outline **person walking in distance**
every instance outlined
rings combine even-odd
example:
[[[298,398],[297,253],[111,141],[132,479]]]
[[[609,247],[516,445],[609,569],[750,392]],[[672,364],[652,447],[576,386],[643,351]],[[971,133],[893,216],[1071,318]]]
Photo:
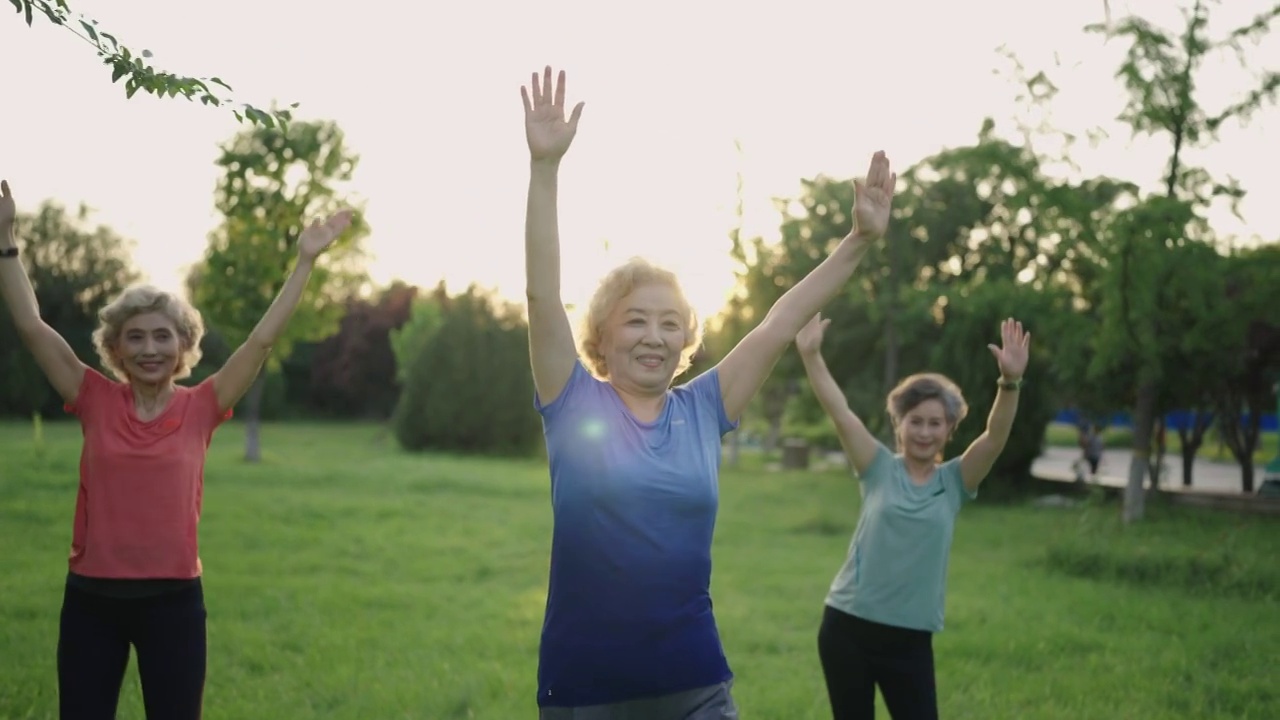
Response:
[[[741,413],[806,320],[845,287],[859,261],[886,229],[896,179],[883,152],[874,155],[865,181],[857,181],[856,227],[815,270],[786,292],[759,323],[719,364],[676,388],[670,384],[687,367],[700,341],[700,325],[673,273],[635,259],[605,274],[589,304],[577,345],[561,298],[557,192],[559,166],[578,129],[583,103],[566,112],[564,72],[554,81],[550,67],[522,90],[531,166],[525,240],[530,348],[536,407],[542,416],[549,459],[553,521],[548,595],[539,653],[537,702],[542,720],[642,718],[649,720],[703,720],[739,717],[731,695],[732,675],[722,647],[710,600],[711,546],[717,508],[721,437],[736,426]]]
[[[16,207],[7,182],[0,182],[0,290],[24,345],[82,426],[83,440],[68,571],[61,608],[56,656],[60,720],[114,720],[131,646],[135,651],[147,720],[196,720],[201,716],[207,660],[206,617],[197,534],[202,502],[204,462],[212,436],[250,386],[298,303],[317,256],[349,225],[351,213],[343,211],[297,232],[298,263],[272,305],[251,334],[216,373],[194,387],[178,385],[199,361],[203,322],[198,312],[178,296],[147,286],[131,286],[101,310],[93,341],[106,375],[80,361],[62,336],[41,319],[35,295],[21,261],[15,234]]]

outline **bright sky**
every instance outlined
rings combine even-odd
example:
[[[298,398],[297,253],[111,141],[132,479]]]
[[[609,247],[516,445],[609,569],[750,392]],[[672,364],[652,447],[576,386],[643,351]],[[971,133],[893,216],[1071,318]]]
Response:
[[[523,210],[528,171],[519,86],[546,63],[569,72],[569,102],[587,101],[578,136],[562,169],[561,224],[566,302],[583,302],[607,268],[637,253],[669,265],[684,277],[692,300],[706,316],[719,308],[732,283],[727,234],[732,226],[736,171],[744,173],[749,232],[768,235],[778,227],[770,197],[795,195],[802,177],[861,174],[874,150],[884,149],[899,170],[946,147],[972,143],[985,114],[1012,128],[1014,87],[991,72],[1003,63],[995,48],[1006,43],[1031,68],[1049,68],[1062,90],[1052,122],[1078,132],[1099,124],[1111,130],[1111,140],[1074,155],[1087,174],[1109,173],[1154,186],[1168,157],[1168,140],[1135,141],[1113,121],[1125,97],[1113,75],[1123,48],[1080,29],[1103,18],[1103,1],[1008,0],[856,2],[845,0],[651,2],[621,6],[584,0],[428,3],[316,0],[72,1],[133,50],[150,49],[158,66],[184,75],[221,76],[252,104],[302,102],[298,117],[336,119],[361,158],[351,191],[367,202],[374,279],[432,285],[442,277],[457,291],[473,280],[513,298],[523,297]],[[139,94],[128,101],[85,42],[39,18],[30,30],[13,13],[0,23],[0,51],[6,70],[0,170],[27,212],[45,198],[91,205],[99,219],[136,241],[135,260],[155,283],[177,289],[185,266],[197,260],[216,221],[212,206],[218,146],[238,129],[229,111]],[[1280,239],[1280,205],[1274,202],[1280,111],[1268,110],[1245,129],[1228,127],[1219,146],[1187,158],[1222,177],[1236,176],[1251,194],[1242,207],[1246,225],[1228,218],[1216,223],[1223,232]],[[1252,78],[1229,57],[1200,75],[1205,103],[1216,109]],[[1111,0],[1116,15],[1132,11],[1174,24],[1178,11],[1166,0]],[[1234,0],[1215,9],[1214,26],[1234,27],[1266,7],[1262,0]],[[1250,50],[1251,68],[1280,68],[1280,38]]]

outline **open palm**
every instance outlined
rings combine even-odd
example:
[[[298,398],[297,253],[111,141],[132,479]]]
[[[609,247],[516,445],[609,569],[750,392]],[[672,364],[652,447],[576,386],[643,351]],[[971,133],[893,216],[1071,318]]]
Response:
[[[854,180],[856,193],[854,211],[857,233],[870,238],[878,238],[884,235],[889,221],[892,202],[896,184],[896,174],[890,170],[890,163],[883,151],[878,151],[873,156],[866,178]]]
[[[329,217],[325,222],[315,221],[300,234],[298,245],[299,255],[305,258],[313,259],[331,245],[351,223],[352,217],[352,210],[342,210]]]
[[[795,340],[796,348],[802,355],[806,355],[819,352],[822,344],[825,329],[830,324],[831,320],[822,318],[821,313],[817,313],[797,334]]]
[[[7,181],[0,181],[0,228],[8,227],[12,225],[16,217],[16,206]]]
[[[1022,323],[1009,317],[1001,324],[1002,346],[998,348],[994,345],[988,345],[998,364],[1001,375],[1006,378],[1014,380],[1021,379],[1027,367],[1029,354],[1030,333],[1024,331]]]
[[[581,101],[574,107],[569,118],[565,120],[565,93],[566,83],[564,70],[559,72],[556,85],[552,87],[552,69],[547,65],[541,83],[537,73],[532,74],[531,89],[522,86],[521,91],[525,112],[526,135],[532,159],[537,160],[556,160],[564,155],[576,134],[577,126],[584,105]]]

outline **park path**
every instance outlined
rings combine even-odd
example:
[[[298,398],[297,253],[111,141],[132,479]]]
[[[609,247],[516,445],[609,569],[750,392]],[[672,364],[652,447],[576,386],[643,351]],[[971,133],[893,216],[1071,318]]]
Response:
[[[1165,459],[1167,474],[1160,485],[1163,490],[1224,494],[1240,494],[1242,490],[1240,466],[1234,463],[1220,462],[1197,458],[1193,467],[1192,487],[1187,488],[1182,487],[1182,460],[1180,455],[1170,454]],[[1033,476],[1048,480],[1073,481],[1075,476],[1072,464],[1082,456],[1078,448],[1058,447],[1048,447],[1033,464],[1031,471]],[[1109,487],[1126,487],[1132,451],[1122,449],[1107,449],[1104,453],[1095,482]],[[1256,489],[1264,479],[1265,469],[1261,464],[1255,466],[1254,484]]]

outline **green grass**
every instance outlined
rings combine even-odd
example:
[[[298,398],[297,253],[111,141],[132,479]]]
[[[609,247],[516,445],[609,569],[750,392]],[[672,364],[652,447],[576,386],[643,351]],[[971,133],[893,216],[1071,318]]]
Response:
[[[1236,459],[1227,446],[1220,440],[1215,429],[1210,429],[1197,453],[1199,459],[1236,464]],[[1047,445],[1059,447],[1078,447],[1078,432],[1076,426],[1068,423],[1052,423],[1047,428],[1045,441]],[[1253,456],[1256,463],[1264,465],[1280,455],[1280,433],[1272,432],[1262,432]],[[1103,431],[1105,446],[1112,449],[1131,449],[1133,443],[1132,432],[1129,428],[1111,427]],[[1180,456],[1181,442],[1176,430],[1167,430],[1166,435],[1166,447],[1168,455],[1175,459]]]
[[[241,463],[242,428],[232,423],[218,433],[209,459],[201,540],[209,618],[210,657],[205,716],[208,720],[259,718],[533,718],[536,654],[545,591],[551,517],[543,463],[409,455],[399,452],[384,429],[367,425],[271,425],[264,430],[265,462],[253,467]],[[1280,646],[1280,582],[1274,552],[1280,545],[1280,525],[1273,520],[1189,512],[1152,504],[1147,523],[1122,530],[1114,504],[1064,510],[978,503],[968,507],[959,519],[951,567],[946,630],[934,640],[943,718],[1141,718],[1274,718],[1280,711],[1280,689],[1267,662]],[[744,719],[800,720],[829,717],[816,652],[816,632],[825,590],[844,556],[859,508],[856,486],[838,473],[771,473],[755,469],[723,473],[712,592]],[[80,435],[73,424],[45,425],[43,446],[35,448],[30,425],[0,424],[0,715],[11,720],[56,718],[54,648],[76,482]],[[120,720],[144,717],[132,663],[122,696]]]

